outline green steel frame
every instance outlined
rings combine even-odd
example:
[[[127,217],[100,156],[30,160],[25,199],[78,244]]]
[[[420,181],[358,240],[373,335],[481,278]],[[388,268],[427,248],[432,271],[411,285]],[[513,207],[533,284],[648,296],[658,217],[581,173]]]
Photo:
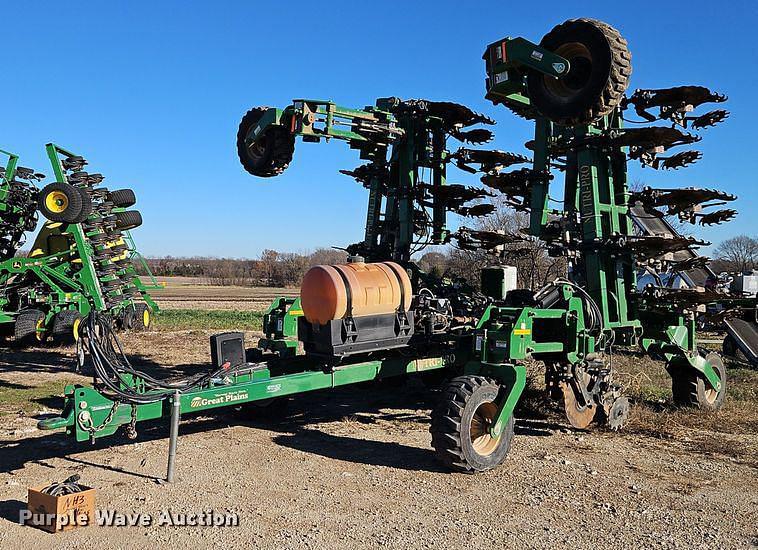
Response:
[[[693,368],[702,374],[709,385],[718,391],[721,385],[718,375],[697,350],[694,315],[668,308],[655,307],[638,296],[633,254],[628,251],[603,248],[607,238],[632,235],[625,147],[612,147],[591,137],[624,129],[619,109],[592,125],[573,127],[557,126],[544,117],[536,116],[533,172],[549,174],[556,157],[566,155],[562,210],[550,208],[550,178],[534,180],[529,186],[530,223],[529,234],[547,240],[551,220],[561,218],[578,245],[578,259],[570,259],[570,279],[589,294],[601,311],[601,336],[606,341],[639,344],[643,350],[665,360],[669,369]],[[572,309],[571,302],[581,296],[570,286],[563,286],[563,299],[569,304],[567,310],[515,310],[492,306],[480,322],[482,349],[489,347],[487,341],[508,334],[514,335],[526,328],[533,331],[521,335],[525,340],[511,341],[500,361],[507,363],[523,358],[524,345],[532,357],[578,364],[604,349],[598,334],[589,334],[579,301]],[[486,97],[495,103],[506,104],[517,112],[530,106],[523,67],[556,77],[568,68],[568,62],[525,40],[506,38],[488,46],[484,56],[488,69]],[[563,322],[546,323],[544,330],[530,325],[524,314],[535,321],[555,316]]]
[[[535,122],[534,171],[547,172],[565,141],[587,141],[567,156],[563,210],[549,208],[550,182],[532,184],[529,193],[531,235],[544,238],[553,215],[581,221],[570,229],[584,252],[571,266],[571,280],[557,286],[560,307],[507,307],[499,303],[489,305],[469,337],[449,341],[427,355],[412,358],[393,355],[378,360],[350,362],[328,367],[296,352],[296,318],[300,312],[298,299],[280,298],[265,313],[263,351],[277,351],[276,356],[201,388],[158,403],[137,406],[112,401],[93,388],[71,386],[66,389],[66,404],[62,416],[41,421],[40,429],[64,429],[79,442],[113,434],[119,426],[134,426],[136,422],[168,416],[174,410],[190,413],[426,370],[453,368],[498,379],[503,389],[490,433],[497,438],[511,416],[526,383],[525,359],[534,358],[550,363],[583,365],[595,358],[616,335],[630,342],[638,342],[646,352],[664,357],[670,368],[693,368],[701,371],[712,388],[721,384],[712,366],[697,353],[693,320],[680,312],[655,310],[635,296],[634,258],[628,253],[604,255],[601,243],[612,234],[630,235],[625,151],[596,145],[586,138],[610,129],[623,128],[616,113],[591,126],[561,128],[541,117]],[[431,169],[433,186],[445,185],[445,137],[440,121],[431,116],[421,120],[389,113],[390,100],[378,100],[376,106],[358,110],[339,106],[331,102],[299,99],[285,109],[269,109],[251,132],[253,139],[270,125],[282,125],[306,141],[344,140],[378,169],[390,164],[389,186],[376,177],[366,183],[370,192],[365,241],[351,252],[361,253],[368,260],[410,260],[414,231],[411,191],[419,182],[419,168]],[[518,38],[501,40],[488,48],[488,56],[495,50],[496,62],[489,62],[487,98],[519,108],[530,107],[524,79],[524,68],[558,77],[569,69],[568,61],[526,40]],[[446,234],[444,205],[434,204],[432,243],[444,242]],[[600,327],[592,331],[587,316],[587,294],[600,308]],[[384,141],[368,140],[363,132],[368,129],[386,136]],[[415,139],[422,135],[431,136],[432,150],[422,145],[430,141]],[[131,379],[130,386],[144,389],[143,380]]]
[[[4,285],[10,277],[21,275],[33,276],[33,280],[44,284],[44,290],[31,289],[28,296],[33,307],[42,309],[46,316],[41,330],[48,331],[57,313],[71,308],[86,316],[91,310],[106,311],[116,314],[135,303],[133,299],[125,298],[116,306],[107,307],[105,294],[96,273],[93,256],[94,248],[81,224],[53,224],[57,233],[71,239],[74,244],[68,251],[12,258],[0,263],[0,285]],[[56,182],[69,183],[62,162],[62,158],[76,156],[76,154],[50,142],[45,147]],[[144,264],[152,284],[144,284],[131,263],[124,268],[131,282],[139,291],[143,299],[153,311],[158,311],[158,307],[148,292],[159,287],[148,267]],[[6,207],[4,201],[18,161],[18,156],[4,151],[0,152],[9,156],[0,191],[0,211]],[[20,311],[8,310],[8,299],[0,295],[0,323],[14,323]],[[123,236],[131,258],[141,258],[128,231],[124,231]]]
[[[449,357],[432,356],[409,359],[400,355],[379,360],[358,362],[339,366],[331,370],[324,370],[321,365],[304,357],[252,366],[229,375],[207,387],[181,394],[181,413],[194,413],[222,407],[234,406],[307,392],[384,378],[439,369],[449,366]],[[78,441],[87,441],[114,434],[120,426],[167,416],[171,411],[171,402],[163,402],[135,405],[123,404],[109,400],[95,389],[71,384],[65,389],[66,403],[61,416],[44,420],[37,424],[41,430],[64,429]],[[140,387],[142,381],[133,379],[134,387]]]
[[[362,110],[344,107],[329,101],[297,99],[286,109],[269,109],[249,135],[254,138],[271,125],[283,126],[307,142],[335,139],[347,141],[351,148],[359,150],[361,159],[368,161],[369,171],[373,175],[366,184],[369,195],[364,241],[349,250],[371,261],[391,259],[402,262],[410,261],[416,239],[414,221],[414,197],[418,196],[417,188],[421,181],[420,170],[429,169],[431,185],[436,189],[446,184],[446,137],[442,119],[432,116],[420,117],[389,112],[396,98],[385,98]],[[428,239],[430,244],[443,244],[448,233],[445,223],[445,205],[433,195],[431,207],[432,213]],[[384,139],[369,139],[366,134],[373,135],[380,134]],[[379,175],[389,171],[389,181]],[[424,145],[428,142],[432,144],[431,150]],[[340,126],[352,128],[344,131]]]

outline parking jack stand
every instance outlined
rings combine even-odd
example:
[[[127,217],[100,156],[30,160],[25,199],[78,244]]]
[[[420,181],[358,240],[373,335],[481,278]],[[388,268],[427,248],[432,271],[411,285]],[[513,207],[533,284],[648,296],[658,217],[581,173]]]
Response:
[[[169,451],[166,481],[173,484],[175,471],[175,464],[178,435],[181,411],[181,405],[180,392],[177,390],[174,395],[172,403],[172,407],[169,442]]]

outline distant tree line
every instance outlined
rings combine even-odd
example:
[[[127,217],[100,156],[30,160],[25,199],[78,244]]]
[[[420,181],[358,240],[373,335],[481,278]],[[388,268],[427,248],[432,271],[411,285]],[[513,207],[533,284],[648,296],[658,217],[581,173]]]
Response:
[[[227,286],[268,286],[275,287],[298,286],[305,272],[314,265],[344,263],[348,257],[344,251],[321,247],[308,255],[267,249],[256,259],[243,259],[196,257],[182,258],[170,257],[146,259],[148,266],[156,276],[184,276],[201,278],[208,284]],[[544,241],[524,236],[524,240],[506,246],[498,258],[479,250],[473,251],[441,246],[414,258],[424,272],[452,278],[462,278],[476,288],[479,284],[479,273],[483,267],[500,263],[518,267],[518,286],[536,290],[558,277],[566,276],[566,259],[549,257]],[[714,249],[712,267],[716,271],[742,272],[758,269],[758,237],[740,235],[725,240]],[[520,234],[520,228],[529,225],[525,215],[503,208],[476,224],[477,229],[500,230],[513,235]]]
[[[180,276],[200,278],[208,284],[224,286],[262,286],[281,287],[298,285],[307,269],[314,265],[340,263],[345,263],[347,256],[345,252],[333,249],[319,249],[309,254],[300,254],[266,249],[258,259],[243,259],[200,257],[178,257],[146,258],[147,265],[155,276]],[[138,265],[138,271],[144,274],[144,269]]]
[[[320,248],[309,254],[300,254],[267,249],[256,259],[238,259],[201,257],[179,258],[173,257],[149,258],[145,261],[155,276],[184,276],[202,278],[207,284],[245,286],[298,286],[305,272],[314,265],[344,263],[348,257],[344,251],[326,248]],[[549,258],[544,242],[527,237],[522,241],[505,247],[499,258],[481,251],[462,250],[450,247],[438,247],[415,258],[421,269],[429,273],[452,278],[464,279],[475,287],[479,287],[480,268],[499,263],[518,267],[519,286],[536,289],[559,276],[565,276],[566,266],[564,258]],[[508,208],[500,208],[494,214],[478,221],[475,225],[476,229],[499,230],[512,235],[519,234],[520,228],[528,224],[526,217]]]

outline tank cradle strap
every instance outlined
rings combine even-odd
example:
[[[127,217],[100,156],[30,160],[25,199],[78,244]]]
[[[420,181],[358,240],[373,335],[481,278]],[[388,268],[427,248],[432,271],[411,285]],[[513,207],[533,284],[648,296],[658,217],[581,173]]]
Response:
[[[336,270],[343,281],[345,287],[346,293],[346,311],[345,318],[352,318],[353,308],[353,302],[352,295],[351,286],[348,279],[346,275],[342,270],[342,266],[338,265],[334,265],[330,267],[332,267]]]
[[[400,303],[396,311],[405,312],[404,308],[405,304],[405,286],[403,283],[403,278],[395,267],[389,262],[384,262],[383,265],[389,268],[395,275],[397,279],[400,289]]]

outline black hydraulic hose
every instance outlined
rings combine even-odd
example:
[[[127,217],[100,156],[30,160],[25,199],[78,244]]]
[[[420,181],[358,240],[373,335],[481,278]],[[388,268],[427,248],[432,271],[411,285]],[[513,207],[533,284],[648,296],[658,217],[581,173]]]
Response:
[[[39,491],[45,494],[53,496],[62,496],[77,493],[83,491],[82,487],[78,482],[80,478],[79,474],[74,474],[62,482],[53,483]]]
[[[84,325],[84,336],[97,378],[107,389],[113,400],[133,404],[144,404],[158,402],[174,395],[177,390],[182,393],[208,386],[213,379],[219,376],[228,374],[229,370],[222,367],[212,372],[204,373],[173,382],[162,381],[134,368],[130,363],[113,328],[110,316],[96,312],[91,312]],[[123,375],[138,377],[145,384],[145,392],[137,391]]]
[[[602,327],[602,312],[596,302],[587,291],[575,283],[567,279],[559,278],[552,283],[552,285],[566,284],[571,287],[582,295],[590,306],[591,327],[589,329],[590,333]]]

